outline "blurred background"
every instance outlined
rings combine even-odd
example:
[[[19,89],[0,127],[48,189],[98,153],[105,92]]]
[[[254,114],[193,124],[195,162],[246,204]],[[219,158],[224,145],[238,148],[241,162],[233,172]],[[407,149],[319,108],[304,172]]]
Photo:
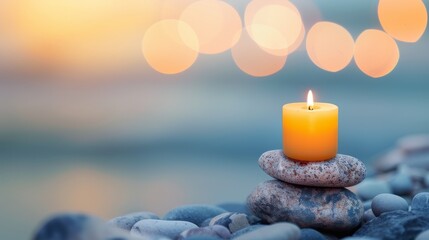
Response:
[[[240,34],[233,29],[228,33],[231,39],[223,49],[215,49],[201,40],[212,32],[192,31],[192,21],[183,28],[192,42],[185,42],[186,48],[176,42],[163,42],[163,38],[149,38],[163,33],[152,27],[162,19],[176,19],[173,24],[180,25],[184,15],[204,24],[203,19],[187,8],[197,0],[56,0],[1,0],[0,5],[0,210],[0,239],[28,239],[41,220],[54,213],[68,211],[86,212],[107,219],[133,211],[147,210],[162,215],[169,209],[182,204],[201,203],[242,202],[258,183],[269,178],[258,167],[257,160],[264,151],[282,148],[281,106],[289,102],[304,101],[308,90],[313,89],[316,101],[330,102],[339,106],[339,152],[357,157],[370,166],[371,161],[394,145],[397,139],[405,135],[429,132],[429,73],[428,69],[429,35],[426,30],[428,1],[404,1],[427,14],[425,22],[414,29],[416,34],[405,40],[380,24],[378,1],[300,0],[291,1],[299,12],[302,25],[294,26],[301,38],[296,35],[292,54],[291,45],[270,48],[266,36],[275,36],[266,29],[248,34],[259,45],[258,52],[264,47],[275,54],[254,53],[250,45],[242,45],[247,33],[245,28]],[[355,42],[355,60],[347,53],[347,43],[338,55],[339,63],[326,63],[320,52],[320,45],[310,46],[312,40],[308,30],[318,21],[333,21],[344,28],[346,41],[350,35]],[[384,67],[375,69],[358,63],[358,48],[363,59],[379,49],[358,46],[357,38],[367,29],[384,30],[395,38],[386,38],[392,49]],[[234,17],[227,26],[248,26],[246,8],[251,0],[226,1],[230,8],[218,8],[226,15]],[[193,5],[197,12],[210,19],[203,7]],[[210,26],[199,26],[203,29],[215,29]],[[223,38],[213,46],[221,46]],[[161,54],[154,50],[165,49]],[[212,7],[209,13],[216,15]],[[378,46],[388,46],[382,42]]]

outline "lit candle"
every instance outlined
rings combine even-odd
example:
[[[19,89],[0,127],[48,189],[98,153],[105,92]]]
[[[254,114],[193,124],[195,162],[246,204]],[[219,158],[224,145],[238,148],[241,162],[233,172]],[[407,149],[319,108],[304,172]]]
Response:
[[[310,89],[307,98],[307,102],[290,103],[283,106],[283,150],[286,156],[289,158],[301,161],[321,161],[328,160],[336,156],[338,145],[338,106],[328,103],[313,102],[313,95]]]

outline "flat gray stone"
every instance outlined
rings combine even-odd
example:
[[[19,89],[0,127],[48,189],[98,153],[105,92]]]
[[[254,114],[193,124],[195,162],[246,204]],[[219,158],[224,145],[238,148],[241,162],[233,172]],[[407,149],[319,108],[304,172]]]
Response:
[[[300,236],[300,229],[296,225],[289,223],[284,222],[266,226],[264,226],[252,231],[246,233],[235,238],[235,240],[262,240],[260,239],[269,240],[299,240]]]
[[[136,213],[132,213],[114,218],[108,221],[108,224],[119,228],[128,231],[130,231],[133,225],[137,222],[144,219],[159,219],[159,217],[153,213],[149,212],[134,212]]]
[[[249,196],[247,200],[249,207],[254,214],[265,222],[272,223],[285,221],[294,223],[303,228],[313,228],[323,230],[348,231],[353,229],[359,225],[362,219],[364,212],[364,208],[362,203],[354,193],[344,188],[328,188],[306,187],[290,184],[276,180],[269,180],[258,185],[254,191]]]
[[[176,239],[181,233],[189,229],[198,228],[198,226],[190,222],[182,221],[178,221],[170,220],[172,221],[164,220],[149,219],[145,219],[136,223],[132,228],[130,232],[132,236],[144,236],[142,237],[151,236],[164,236],[172,239]]]
[[[219,207],[211,205],[201,204],[193,204],[191,205],[186,205],[180,206],[171,210],[164,216],[163,220],[173,220],[186,221],[191,222],[199,226],[203,223],[206,219],[214,217],[222,213],[226,212],[225,210]]]
[[[274,150],[263,153],[259,160],[259,165],[265,173],[273,177],[284,182],[306,186],[329,187],[346,187],[355,185],[363,181],[366,175],[366,167],[361,161],[351,156],[339,154],[331,160],[319,162],[302,162],[291,160],[285,156],[282,150]]]

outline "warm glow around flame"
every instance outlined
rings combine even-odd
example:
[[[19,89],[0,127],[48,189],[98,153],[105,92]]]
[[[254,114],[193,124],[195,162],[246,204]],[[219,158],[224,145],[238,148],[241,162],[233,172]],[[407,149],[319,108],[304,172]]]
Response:
[[[313,94],[311,90],[309,90],[307,97],[307,106],[308,110],[312,110],[314,109],[314,105]]]

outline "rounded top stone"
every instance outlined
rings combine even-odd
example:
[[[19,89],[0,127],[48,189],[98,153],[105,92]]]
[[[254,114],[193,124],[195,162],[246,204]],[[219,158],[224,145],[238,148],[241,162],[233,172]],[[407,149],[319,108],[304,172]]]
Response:
[[[335,158],[326,161],[318,162],[301,162],[290,159],[286,156],[284,154],[282,150],[274,150],[263,153],[258,162],[262,170],[272,177],[285,182],[295,184],[306,186],[325,187],[347,187],[355,185],[363,181],[366,175],[366,166],[359,160],[351,156],[341,154],[337,154]]]

